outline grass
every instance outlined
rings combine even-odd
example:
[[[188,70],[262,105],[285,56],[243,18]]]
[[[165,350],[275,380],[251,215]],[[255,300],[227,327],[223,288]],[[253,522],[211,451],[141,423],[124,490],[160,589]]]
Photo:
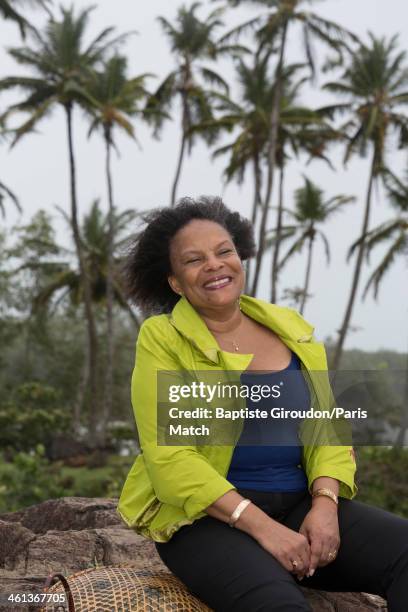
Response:
[[[133,462],[133,458],[110,455],[106,465],[99,467],[91,467],[87,466],[79,467],[70,467],[61,465],[60,474],[62,483],[67,492],[67,496],[98,497],[118,496],[127,474]]]

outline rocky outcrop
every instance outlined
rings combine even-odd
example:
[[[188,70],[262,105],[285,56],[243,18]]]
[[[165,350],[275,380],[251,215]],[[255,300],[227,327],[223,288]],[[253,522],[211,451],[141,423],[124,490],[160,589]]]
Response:
[[[40,590],[48,574],[58,572],[68,575],[83,569],[105,565],[131,564],[142,569],[167,570],[158,556],[153,543],[138,535],[124,526],[116,512],[116,499],[62,498],[45,502],[18,512],[0,515],[0,593],[11,592],[32,592]],[[365,612],[388,609],[382,599],[371,595],[351,593],[331,593],[302,588],[315,612]],[[12,607],[8,607],[6,612],[11,612]]]

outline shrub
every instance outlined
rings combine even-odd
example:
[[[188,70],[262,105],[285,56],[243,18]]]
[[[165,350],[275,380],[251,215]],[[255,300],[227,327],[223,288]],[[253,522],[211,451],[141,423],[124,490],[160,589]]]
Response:
[[[0,475],[0,511],[9,512],[52,498],[64,496],[64,489],[59,481],[59,472],[45,457],[45,451],[43,445],[38,445],[35,450],[28,452],[19,452],[14,455],[12,462],[3,465]]]
[[[27,452],[34,449],[40,444],[46,447],[56,433],[66,430],[69,423],[69,416],[59,408],[59,394],[54,388],[35,382],[29,382],[18,387],[7,402],[3,402],[0,406],[0,448]]]
[[[357,471],[356,481],[359,488],[358,497],[360,501],[375,505],[402,516],[408,519],[408,482],[406,476],[408,472],[408,448],[370,447],[356,447]]]

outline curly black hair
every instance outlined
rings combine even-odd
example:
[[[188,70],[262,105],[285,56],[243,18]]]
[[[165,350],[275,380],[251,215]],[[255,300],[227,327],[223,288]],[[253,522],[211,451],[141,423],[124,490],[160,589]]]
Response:
[[[243,261],[255,255],[255,245],[252,224],[238,213],[230,211],[220,197],[201,196],[196,200],[188,197],[180,199],[176,206],[157,209],[144,215],[143,220],[147,225],[141,232],[132,238],[122,269],[127,297],[147,315],[171,312],[174,306],[180,298],[171,288],[168,282],[168,276],[172,273],[170,261],[170,241],[180,229],[194,219],[210,220],[224,227],[229,233],[240,257]]]

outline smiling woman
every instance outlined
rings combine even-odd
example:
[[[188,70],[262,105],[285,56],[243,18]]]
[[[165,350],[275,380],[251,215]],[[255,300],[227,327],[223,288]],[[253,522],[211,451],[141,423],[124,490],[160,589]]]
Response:
[[[227,303],[232,294],[237,300],[243,288],[244,274],[242,262],[255,254],[255,246],[251,224],[237,213],[229,211],[219,198],[201,197],[198,206],[191,198],[185,198],[180,201],[176,209],[170,208],[159,209],[145,215],[146,229],[132,247],[127,258],[124,270],[130,298],[147,313],[158,312],[170,312],[177,302],[180,295],[186,294],[187,299],[191,298],[193,304],[197,302],[202,306],[216,304],[217,300]],[[220,292],[225,286],[229,293]]]
[[[171,289],[180,295],[184,295],[189,302],[202,310],[202,317],[210,309],[218,308],[223,310],[225,316],[231,317],[230,324],[233,328],[240,324],[241,314],[234,304],[238,299],[243,289],[245,280],[242,263],[231,237],[226,229],[212,221],[196,219],[191,221],[179,231],[173,239],[170,246],[170,258],[172,273],[168,279]]]
[[[153,211],[146,219],[146,228],[138,235],[128,255],[125,268],[129,297],[148,314],[159,313],[144,320],[137,340],[136,361],[132,379],[132,400],[141,450],[126,480],[117,509],[128,525],[154,542],[162,561],[198,597],[214,610],[245,612],[256,610],[312,610],[297,582],[306,577],[304,586],[327,590],[371,592],[386,597],[390,612],[405,612],[408,605],[408,520],[353,500],[357,490],[354,480],[356,468],[352,446],[323,445],[318,435],[321,427],[318,418],[301,428],[296,419],[275,419],[273,425],[274,443],[263,440],[267,430],[261,413],[279,408],[303,410],[328,408],[331,402],[330,383],[321,384],[328,367],[324,346],[313,338],[313,327],[295,311],[243,294],[245,275],[243,262],[255,253],[251,223],[227,208],[219,198],[201,198],[197,201],[184,198],[177,206]],[[237,370],[249,389],[238,440],[203,445],[199,438],[207,432],[208,419],[198,415],[192,427],[175,433],[188,436],[184,446],[158,444],[158,421],[163,405],[158,399],[159,373],[177,383],[170,388],[182,390],[183,375],[187,371],[194,382],[201,370],[217,376]],[[280,393],[263,396],[254,405],[251,390],[259,390],[259,381],[272,388],[290,374],[284,403]],[[254,422],[259,446],[247,445],[249,429]],[[242,406],[239,400],[231,399],[231,415]],[[188,409],[198,407],[188,394]],[[260,418],[249,418],[256,410]]]

